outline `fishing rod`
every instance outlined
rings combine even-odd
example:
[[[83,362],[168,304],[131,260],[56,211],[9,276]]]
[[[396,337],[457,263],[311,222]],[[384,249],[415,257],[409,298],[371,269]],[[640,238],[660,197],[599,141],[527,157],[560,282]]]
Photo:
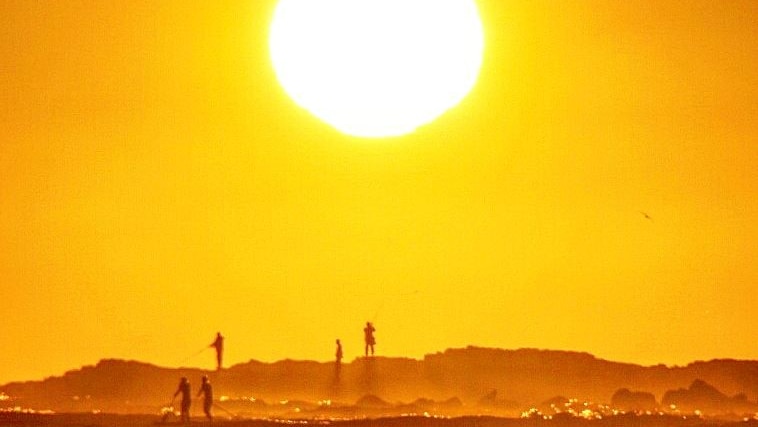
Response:
[[[383,308],[385,304],[386,300],[386,298],[383,298],[374,315],[371,320],[371,323],[375,323],[379,316],[379,315]]]
[[[178,363],[178,365],[181,365],[185,363],[194,358],[202,353],[206,350],[210,348],[209,346],[205,346],[199,350],[191,355],[187,357]]]
[[[219,404],[214,402],[213,405],[213,406],[218,408],[230,415],[233,418],[239,418],[239,416],[238,415],[233,413],[225,408]]]

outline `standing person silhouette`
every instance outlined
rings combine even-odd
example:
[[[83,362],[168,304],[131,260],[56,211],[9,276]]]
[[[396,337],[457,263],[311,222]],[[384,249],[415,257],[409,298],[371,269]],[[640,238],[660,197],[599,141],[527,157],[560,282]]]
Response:
[[[211,408],[213,404],[213,395],[212,388],[207,375],[203,375],[201,384],[200,389],[197,395],[198,397],[202,394],[204,395],[203,406],[203,410],[205,414],[209,421],[213,421],[212,420]]]
[[[222,367],[223,350],[223,346],[224,338],[219,331],[213,343],[210,344],[209,347],[214,347],[216,351],[217,365],[217,370],[220,371]]]
[[[336,354],[335,352],[336,365],[339,366],[341,365],[341,361],[343,358],[343,353],[342,346],[340,340],[341,339],[336,339]]]
[[[181,421],[185,423],[189,423],[190,419],[190,414],[189,412],[191,404],[191,390],[189,381],[186,377],[182,377],[179,384],[178,388],[174,394],[174,399],[178,394],[182,394],[181,405]]]
[[[341,361],[343,358],[343,351],[340,339],[336,339],[335,363],[335,380],[339,380],[341,369]]]
[[[369,353],[369,348],[372,356],[374,355],[374,348],[376,341],[374,335],[375,329],[371,322],[367,322],[364,329],[365,351],[365,356],[368,357]]]

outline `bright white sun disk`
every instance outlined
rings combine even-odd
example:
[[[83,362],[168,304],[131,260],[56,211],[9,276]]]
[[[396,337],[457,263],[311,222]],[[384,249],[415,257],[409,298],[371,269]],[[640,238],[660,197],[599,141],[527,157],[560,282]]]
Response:
[[[279,0],[270,29],[270,55],[277,77],[287,93],[298,104],[344,133],[367,137],[379,137],[405,134],[434,119],[461,101],[475,84],[481,66],[483,47],[483,31],[474,0]]]

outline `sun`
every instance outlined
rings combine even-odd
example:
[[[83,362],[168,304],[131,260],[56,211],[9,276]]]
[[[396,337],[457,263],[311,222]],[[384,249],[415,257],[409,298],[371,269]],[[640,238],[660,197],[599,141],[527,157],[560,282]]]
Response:
[[[481,65],[484,45],[483,30],[475,0],[280,0],[276,7],[270,29],[269,42],[271,60],[278,80],[288,95],[299,105],[343,133],[363,137],[385,137],[406,134],[431,121],[459,103],[475,85]]]

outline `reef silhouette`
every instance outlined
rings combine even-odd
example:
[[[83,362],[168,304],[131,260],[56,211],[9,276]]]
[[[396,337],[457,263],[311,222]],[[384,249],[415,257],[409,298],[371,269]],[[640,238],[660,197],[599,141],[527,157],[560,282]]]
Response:
[[[213,386],[214,410],[237,414],[277,414],[289,417],[322,415],[349,416],[387,416],[426,412],[454,416],[487,414],[501,416],[555,415],[574,411],[579,414],[591,404],[598,415],[608,411],[727,414],[758,413],[758,361],[722,360],[701,361],[682,366],[647,366],[603,360],[586,353],[529,349],[509,350],[469,347],[427,355],[422,359],[379,357],[358,358],[348,363],[341,362],[339,377],[335,381],[335,361],[325,362],[287,360],[265,363],[253,360],[218,370],[161,367],[141,362],[110,359],[40,381],[16,382],[0,386],[0,407],[47,409],[58,412],[155,413],[170,400],[179,378],[187,377],[196,385],[206,374]],[[202,411],[199,403],[193,410]]]

